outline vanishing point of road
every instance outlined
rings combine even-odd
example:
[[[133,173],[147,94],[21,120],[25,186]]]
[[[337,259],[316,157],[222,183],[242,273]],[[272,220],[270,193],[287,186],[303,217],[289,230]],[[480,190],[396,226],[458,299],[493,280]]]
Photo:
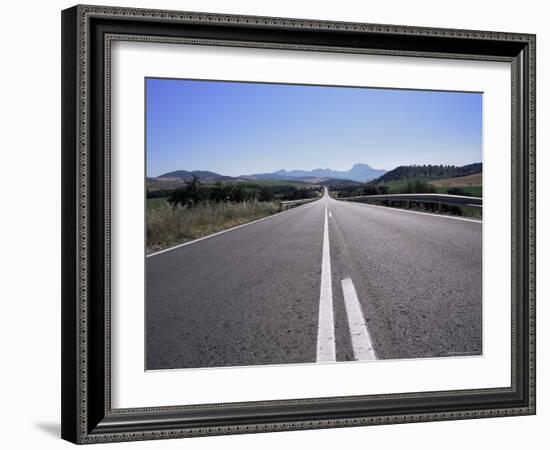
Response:
[[[482,222],[476,220],[416,212],[335,200],[326,192],[321,199],[237,228],[147,256],[146,366],[147,370],[210,367],[457,356],[481,354],[482,278]]]

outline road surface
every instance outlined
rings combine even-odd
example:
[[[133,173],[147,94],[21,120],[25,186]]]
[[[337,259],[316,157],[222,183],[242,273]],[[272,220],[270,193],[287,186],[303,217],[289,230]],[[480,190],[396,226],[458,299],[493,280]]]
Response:
[[[146,366],[148,370],[161,369],[236,366],[473,355],[481,355],[482,279],[482,225],[479,221],[420,213],[335,200],[326,194],[319,200],[230,231],[147,257]]]

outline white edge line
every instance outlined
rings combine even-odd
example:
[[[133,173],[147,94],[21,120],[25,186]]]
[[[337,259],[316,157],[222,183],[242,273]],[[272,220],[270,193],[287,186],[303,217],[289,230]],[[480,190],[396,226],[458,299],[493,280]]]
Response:
[[[205,236],[180,244],[146,255],[147,258],[154,256],[177,249],[186,246],[229,232],[236,230],[240,228],[274,218],[285,213],[287,213],[298,208],[296,207],[267,216],[230,228]],[[314,204],[317,200],[312,201],[299,206],[305,206]]]
[[[403,212],[431,216],[441,218],[464,221],[482,224],[484,222],[481,220],[471,219],[459,217],[451,216],[440,214],[435,214],[416,211],[412,211],[403,209],[378,205],[373,205],[365,203],[359,202],[355,202],[349,201],[348,203],[364,206],[379,208],[386,209]]]
[[[325,204],[324,225],[321,278],[318,325],[317,344],[317,353],[316,362],[332,362],[336,361],[334,322],[333,310],[332,283],[330,259],[330,246],[328,228],[328,210],[326,202]]]
[[[342,289],[343,293],[350,334],[352,342],[353,351],[355,359],[359,361],[370,360],[377,360],[376,355],[373,348],[371,339],[367,328],[366,323],[356,292],[353,282],[351,278],[346,278],[341,280]]]

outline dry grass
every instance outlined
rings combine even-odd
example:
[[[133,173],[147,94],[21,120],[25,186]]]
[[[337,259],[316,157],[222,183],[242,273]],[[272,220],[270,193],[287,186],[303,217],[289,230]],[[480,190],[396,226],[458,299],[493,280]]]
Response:
[[[431,181],[430,184],[436,187],[455,187],[478,186],[482,186],[482,172],[478,173],[461,177],[450,178]]]
[[[279,211],[279,202],[264,202],[248,201],[239,203],[204,203],[194,208],[185,208],[179,207],[174,209],[166,202],[149,209],[147,213],[147,252],[149,253],[205,236],[273,214]]]

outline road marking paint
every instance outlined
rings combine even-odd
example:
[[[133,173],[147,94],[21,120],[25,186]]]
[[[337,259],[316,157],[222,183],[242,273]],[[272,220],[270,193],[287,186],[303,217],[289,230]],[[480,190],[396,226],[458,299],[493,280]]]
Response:
[[[387,209],[392,210],[408,213],[419,214],[448,219],[458,220],[476,223],[483,224],[482,220],[480,220],[451,216],[440,214],[436,214],[428,213],[417,211],[413,211],[397,208],[378,205],[375,205],[358,202],[347,202],[347,203],[370,207]]]
[[[356,292],[353,282],[350,278],[346,278],[341,281],[345,304],[346,311],[351,338],[354,356],[356,360],[375,360],[376,356],[372,344],[371,340]]]
[[[283,211],[249,222],[230,228],[199,238],[180,244],[146,255],[146,257],[151,257],[183,247],[226,233],[236,230],[243,227],[261,222],[295,210],[300,207],[296,207]],[[315,204],[317,200],[313,201],[300,206],[305,207]]]
[[[327,362],[336,361],[334,322],[333,309],[332,283],[330,259],[330,247],[328,227],[328,209],[325,203],[324,233],[323,237],[322,264],[319,311],[317,345],[317,362]]]
[[[332,216],[332,212],[330,210],[328,213],[330,218],[334,217]]]

